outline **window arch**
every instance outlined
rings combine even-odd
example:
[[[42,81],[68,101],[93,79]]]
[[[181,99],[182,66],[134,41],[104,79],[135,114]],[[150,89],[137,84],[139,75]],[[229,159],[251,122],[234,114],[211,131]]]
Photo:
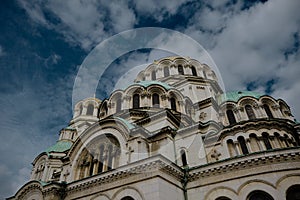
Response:
[[[256,118],[255,114],[251,105],[246,105],[245,108],[248,118],[251,120]]]
[[[230,198],[222,196],[223,197],[219,197],[215,199],[217,200],[232,200]]]
[[[205,79],[207,79],[207,75],[205,70],[203,70],[203,75]]]
[[[248,147],[247,149],[246,142],[243,136],[240,136],[237,138],[241,149],[243,154],[246,155],[244,154],[249,154]]]
[[[166,77],[170,75],[169,70],[169,69],[166,65],[163,70],[164,72],[164,77]]]
[[[195,76],[197,76],[197,72],[195,67],[193,66],[191,66],[192,75]]]
[[[118,161],[120,157],[120,145],[118,141],[113,135],[107,134],[108,135],[103,135],[96,138],[92,140],[80,154],[77,165],[77,179],[81,179],[90,176],[107,171],[114,168],[118,166]]]
[[[93,115],[94,110],[94,106],[91,104],[89,104],[87,108],[86,116],[87,115]]]
[[[152,103],[153,107],[160,107],[160,103],[159,96],[157,93],[154,93],[152,96]]]
[[[176,111],[176,99],[173,97],[170,99],[171,109]]]
[[[268,118],[272,119],[273,117],[273,115],[270,109],[269,105],[265,104],[263,104],[263,106],[268,117]]]
[[[185,150],[182,149],[180,152],[182,164],[183,168],[184,167],[188,165],[187,160],[186,154]]]
[[[152,80],[156,80],[156,73],[154,69],[151,74],[151,76]]]
[[[129,196],[125,196],[127,197],[124,197],[120,200],[133,200],[135,199]]]
[[[122,101],[120,96],[116,101],[116,112],[120,112],[121,111]]]
[[[230,108],[230,110],[227,110],[226,113],[230,126],[231,125],[236,123],[236,120],[233,112]]]
[[[248,195],[247,200],[274,200],[272,196],[265,192],[263,191],[257,190],[252,192]]]
[[[226,141],[228,149],[230,157],[232,157],[236,156],[237,152],[236,154],[236,150],[235,145],[232,139],[228,139],[230,140],[227,140],[227,143]]]
[[[256,152],[259,151],[260,151],[260,147],[258,139],[256,135],[257,134],[251,133],[249,136],[250,143],[252,151]]]
[[[79,109],[79,115],[81,115],[83,110],[83,108],[82,104],[80,104]]]
[[[262,138],[267,150],[272,149],[272,146],[270,142],[269,134],[267,133],[262,133]]]
[[[286,192],[286,200],[300,200],[300,185],[298,184],[296,185],[294,185],[288,188],[288,190]]]
[[[182,65],[178,65],[178,71],[179,75],[184,75],[184,70]]]
[[[108,114],[108,109],[107,102],[104,102],[103,109],[106,115]]]
[[[133,97],[133,108],[139,108],[140,106],[140,98],[139,94],[134,94]]]

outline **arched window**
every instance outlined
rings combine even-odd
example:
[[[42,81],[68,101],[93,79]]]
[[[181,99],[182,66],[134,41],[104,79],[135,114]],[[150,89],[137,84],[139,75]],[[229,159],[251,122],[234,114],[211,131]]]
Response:
[[[176,111],[176,100],[173,96],[170,100],[171,105],[171,109]]]
[[[97,137],[88,143],[86,147],[80,154],[78,160],[77,168],[79,171],[77,174],[77,179],[80,179],[100,173],[104,172],[118,166],[118,161],[120,157],[120,145],[118,141],[114,136],[108,134]]]
[[[249,153],[248,148],[247,148],[245,140],[243,136],[240,136],[237,138],[241,149],[243,154],[244,154],[244,155]]]
[[[107,102],[104,102],[103,109],[106,115],[108,114],[108,109]]]
[[[248,196],[247,200],[274,200],[272,196],[265,192],[263,191],[258,190],[251,192]]]
[[[166,67],[164,67],[164,77],[166,77],[170,75],[169,73],[169,69],[166,65]]]
[[[252,133],[249,135],[250,143],[252,151],[257,152],[261,150],[259,145],[257,136],[253,133]]]
[[[197,72],[195,67],[193,66],[191,67],[192,73],[193,76],[197,76]]]
[[[183,167],[188,165],[187,160],[186,154],[185,150],[181,150],[180,152],[181,156],[182,164]]]
[[[107,170],[109,170],[113,168],[112,164],[113,156],[113,146],[110,144],[108,147],[108,157],[107,166]]]
[[[132,197],[128,196],[124,197],[120,200],[134,200]]]
[[[151,74],[151,76],[152,80],[156,80],[156,73],[154,69]]]
[[[182,65],[178,65],[178,71],[179,75],[184,75],[183,65],[182,67]]]
[[[134,94],[133,97],[133,108],[139,108],[140,106],[140,99],[139,94]]]
[[[251,105],[246,105],[245,108],[247,115],[250,120],[253,119],[257,118],[256,117],[255,114]]]
[[[92,104],[89,104],[87,108],[87,112],[86,115],[93,115],[94,107]]]
[[[227,141],[227,145],[230,156],[231,157],[237,156],[235,155],[237,154],[236,151],[235,146],[233,142],[234,141],[230,139],[228,140]]]
[[[203,74],[205,79],[207,79],[207,75],[205,70],[203,70]]]
[[[224,197],[219,197],[215,200],[232,200],[230,198],[226,197],[222,196]]]
[[[268,117],[268,118],[272,119],[273,117],[273,115],[271,111],[269,106],[266,104],[263,105],[263,106]]]
[[[267,133],[263,133],[262,135],[263,141],[265,145],[267,150],[272,149],[272,148],[269,138],[269,134]]]
[[[119,97],[116,102],[116,112],[120,112],[121,110],[121,109],[122,103],[121,105],[122,101],[121,103],[121,97]]]
[[[236,123],[236,120],[234,114],[232,110],[227,110],[226,112],[229,123],[231,125]]]
[[[83,108],[82,104],[80,104],[79,109],[79,115],[83,114],[82,113]]]
[[[288,188],[288,190],[286,192],[286,200],[300,200],[300,185],[298,184],[296,185],[294,185]]]
[[[155,93],[152,95],[152,103],[153,107],[160,107],[160,104],[159,95]]]
[[[104,144],[101,144],[99,150],[99,155],[100,153],[99,158],[98,168],[97,172],[99,173],[103,172],[103,164],[104,158],[103,160],[104,150]]]

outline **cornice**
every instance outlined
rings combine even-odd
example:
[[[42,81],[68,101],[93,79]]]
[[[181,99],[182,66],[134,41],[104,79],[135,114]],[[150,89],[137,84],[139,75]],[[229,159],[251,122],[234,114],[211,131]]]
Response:
[[[224,127],[221,131],[220,134],[220,139],[226,135],[227,134],[233,134],[236,132],[244,131],[253,130],[253,129],[258,130],[262,128],[267,129],[272,129],[276,128],[280,130],[292,131],[294,129],[294,125],[290,124],[289,121],[281,119],[254,119],[256,120],[252,120],[244,121],[240,122],[231,126]]]
[[[268,163],[272,164],[279,163],[296,161],[300,161],[300,147],[295,147],[297,148],[282,149],[270,151],[259,152],[242,156],[232,158],[218,161],[213,163],[208,164],[192,168],[189,173],[189,181],[193,181],[203,177],[207,177],[220,174],[229,173],[233,173],[231,172],[247,168],[254,168],[265,165]]]
[[[150,173],[150,176],[152,176],[152,172],[157,172],[161,171],[177,179],[177,180],[181,180],[184,175],[182,169],[170,161],[166,158],[160,155],[159,155],[129,164],[107,172],[80,180],[69,183],[67,187],[67,193],[71,193],[82,190],[99,185],[104,184],[112,183],[118,180],[124,179],[135,174],[145,174]],[[140,178],[143,179],[143,177]]]

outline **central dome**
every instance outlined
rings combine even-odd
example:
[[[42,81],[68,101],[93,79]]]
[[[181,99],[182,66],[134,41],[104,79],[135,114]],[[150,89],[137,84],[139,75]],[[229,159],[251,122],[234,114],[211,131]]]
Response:
[[[208,79],[218,81],[214,71],[207,65],[189,57],[171,56],[173,57],[167,57],[157,60],[156,60],[145,69],[138,74],[134,82],[147,81],[154,81],[156,80],[164,82],[168,82],[173,83],[167,80],[174,78],[178,80],[187,77],[200,77],[204,79]]]

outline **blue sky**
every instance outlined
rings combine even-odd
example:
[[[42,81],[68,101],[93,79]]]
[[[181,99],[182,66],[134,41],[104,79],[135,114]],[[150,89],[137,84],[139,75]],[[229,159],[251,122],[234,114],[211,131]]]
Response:
[[[254,90],[272,95],[277,98],[283,98],[291,107],[293,114],[300,120],[300,76],[299,44],[300,14],[298,10],[300,2],[296,0],[251,1],[209,0],[195,1],[185,0],[163,1],[159,0],[149,1],[132,0],[124,1],[86,0],[88,1],[70,0],[63,1],[57,0],[46,1],[36,0],[2,0],[0,6],[0,64],[1,68],[0,81],[1,138],[0,173],[0,199],[12,195],[29,177],[32,162],[35,156],[58,139],[58,133],[61,128],[67,126],[72,116],[72,92],[74,81],[80,65],[92,49],[102,41],[122,31],[142,27],[162,27],[179,31],[191,37],[201,44],[210,54],[219,68],[227,90]],[[130,67],[150,62],[168,53],[151,49],[142,51],[131,52],[121,57],[106,71],[106,75],[102,81],[110,81],[114,84],[120,75],[128,71]],[[113,87],[109,84],[98,83],[97,97],[104,98]]]

